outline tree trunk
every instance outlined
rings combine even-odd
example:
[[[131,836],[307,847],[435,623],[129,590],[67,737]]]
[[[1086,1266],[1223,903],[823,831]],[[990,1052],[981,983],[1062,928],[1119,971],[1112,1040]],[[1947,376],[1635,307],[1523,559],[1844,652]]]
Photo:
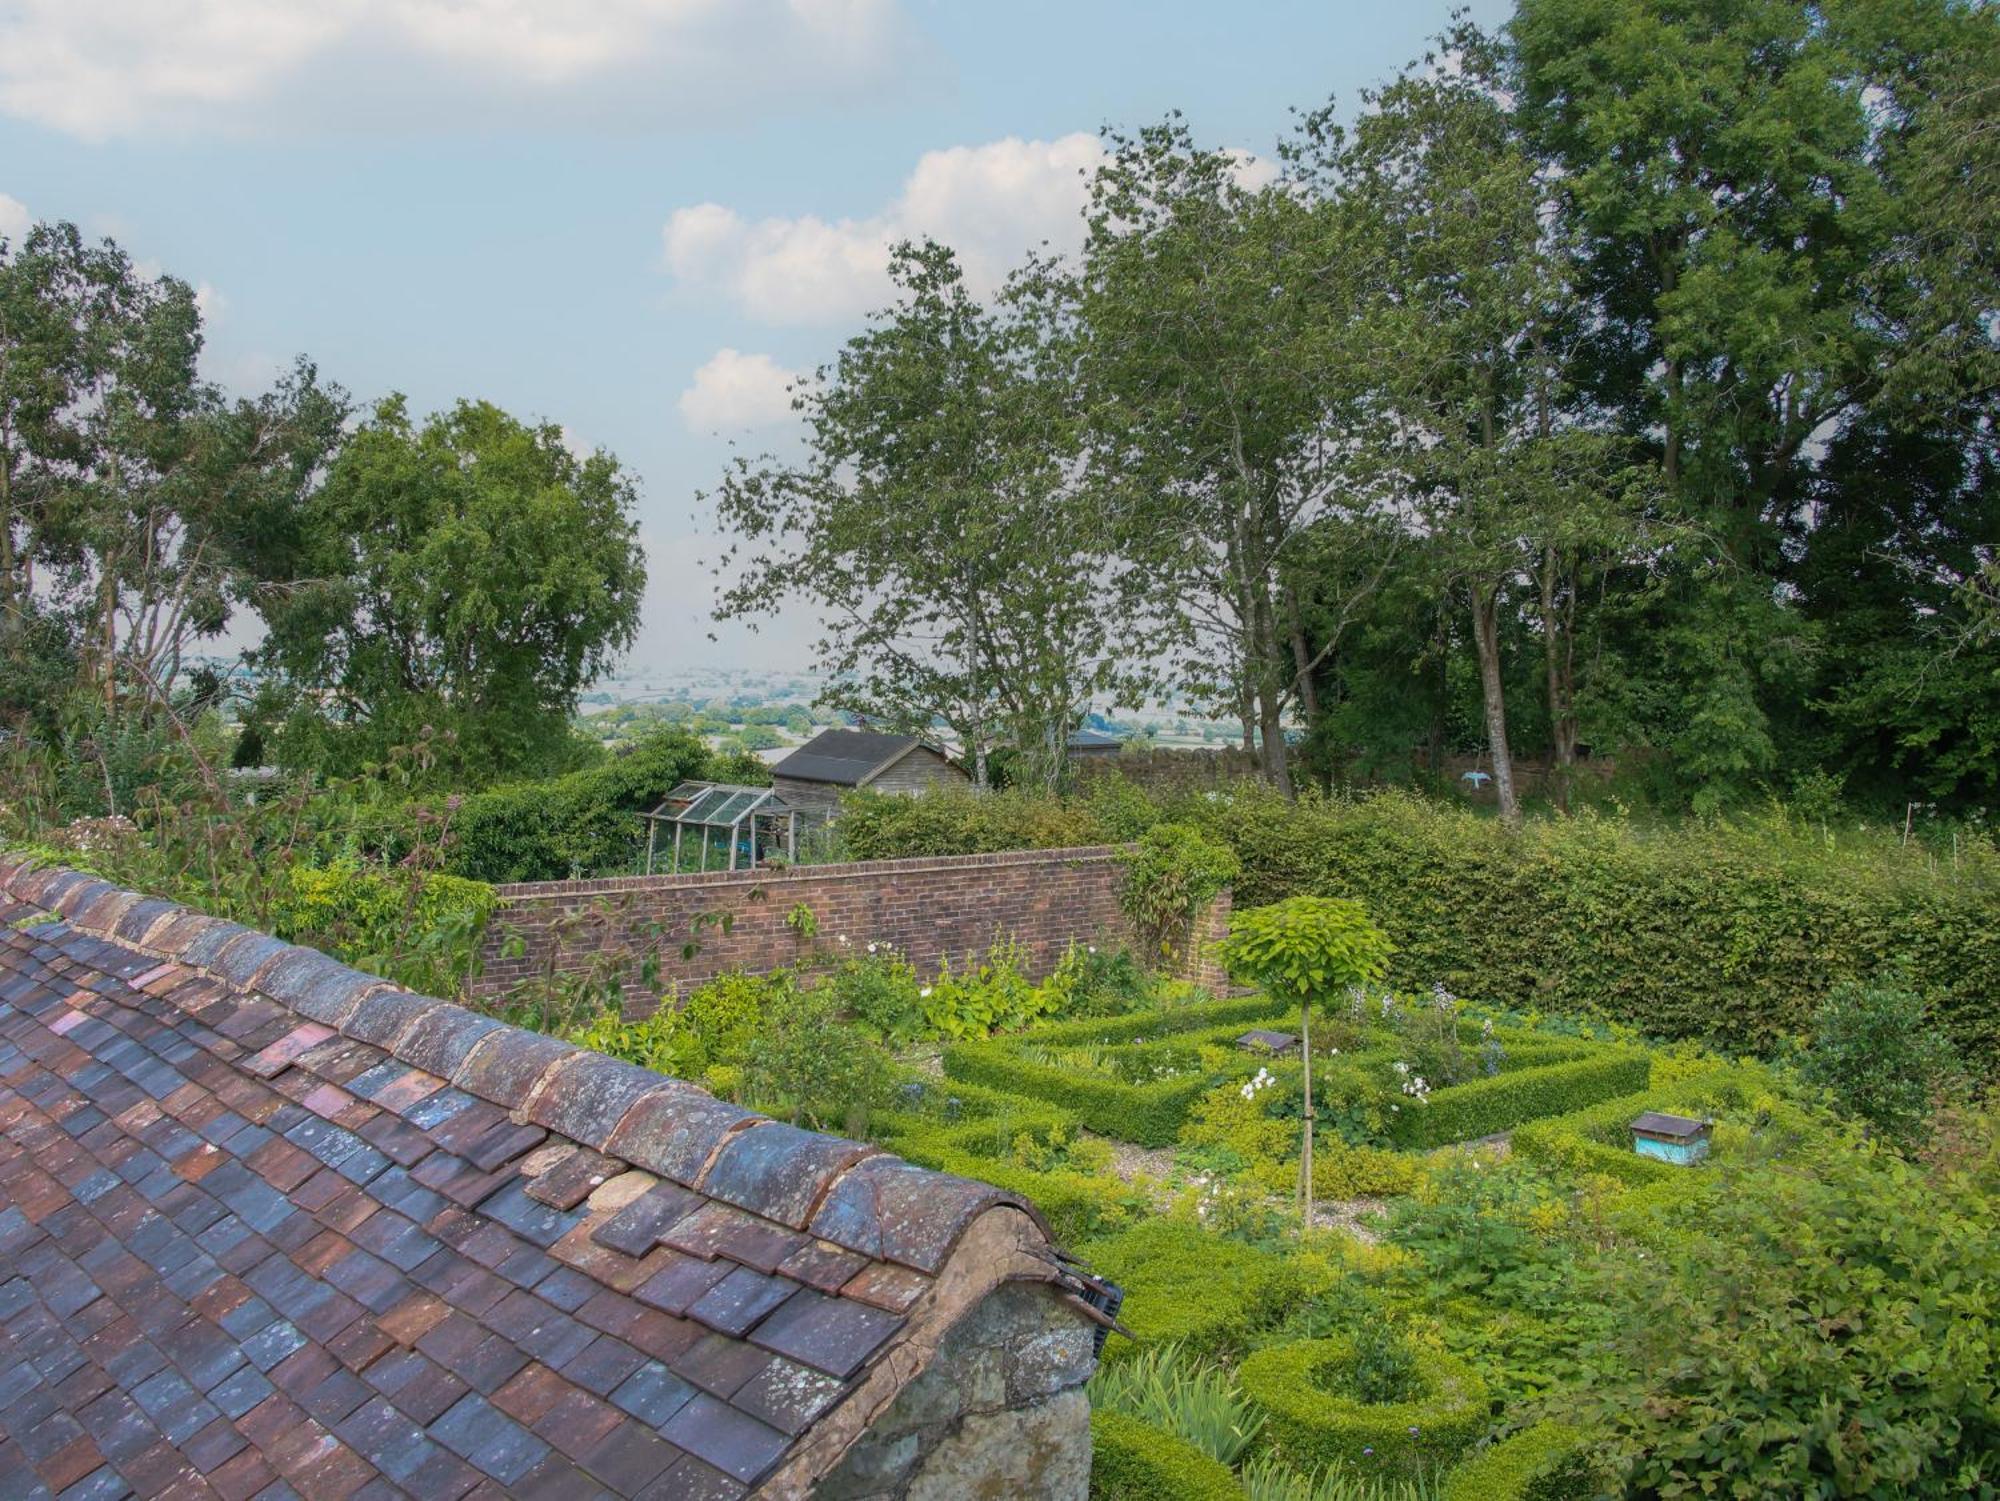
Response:
[[[1274,786],[1288,799],[1296,795],[1289,765],[1289,751],[1284,735],[1279,702],[1276,694],[1268,691],[1259,695],[1260,731],[1264,769]]]
[[[1509,827],[1519,826],[1521,818],[1507,736],[1497,628],[1498,587],[1488,582],[1474,582],[1471,589],[1474,633],[1478,653],[1484,711],[1490,752],[1494,765],[1493,774],[1501,819]]]
[[[1573,633],[1558,602],[1559,566],[1555,548],[1544,551],[1540,580],[1540,604],[1544,632],[1545,666],[1551,734],[1553,795],[1559,809],[1568,812],[1574,768],[1577,732],[1574,697]]]

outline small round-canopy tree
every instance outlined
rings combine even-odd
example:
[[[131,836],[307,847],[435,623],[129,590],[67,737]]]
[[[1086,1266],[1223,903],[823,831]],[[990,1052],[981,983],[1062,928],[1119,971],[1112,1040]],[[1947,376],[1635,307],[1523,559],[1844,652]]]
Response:
[[[1310,1230],[1313,1210],[1312,1167],[1314,1124],[1309,1017],[1315,1004],[1323,1007],[1355,986],[1377,981],[1385,974],[1393,945],[1357,902],[1342,899],[1302,896],[1232,914],[1229,933],[1219,952],[1231,975],[1298,1003],[1301,1010],[1301,1051],[1304,1069],[1304,1131],[1302,1153],[1303,1226]]]

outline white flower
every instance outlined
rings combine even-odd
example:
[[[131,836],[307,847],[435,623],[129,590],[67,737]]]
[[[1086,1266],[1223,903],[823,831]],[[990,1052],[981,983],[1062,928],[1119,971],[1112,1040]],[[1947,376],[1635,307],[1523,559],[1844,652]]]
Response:
[[[1402,1061],[1398,1061],[1393,1064],[1394,1070],[1400,1075],[1406,1076],[1409,1072],[1409,1067],[1407,1063]]]
[[[1087,952],[1094,955],[1097,951],[1094,945],[1087,945]]]
[[[876,942],[870,942],[867,946],[867,952],[872,955],[877,952],[878,946]]]
[[[929,998],[932,994],[932,987],[925,986],[920,989],[920,998]]]
[[[844,947],[849,944],[849,939],[847,935],[843,934],[838,936],[838,943]]]

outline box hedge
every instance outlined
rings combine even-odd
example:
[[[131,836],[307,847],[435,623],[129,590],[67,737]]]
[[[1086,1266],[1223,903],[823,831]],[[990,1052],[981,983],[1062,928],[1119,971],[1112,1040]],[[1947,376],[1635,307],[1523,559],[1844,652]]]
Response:
[[[1414,1478],[1455,1462],[1491,1425],[1489,1394],[1483,1380],[1471,1366],[1457,1357],[1422,1347],[1413,1348],[1419,1394],[1408,1402],[1368,1403],[1339,1393],[1336,1374],[1355,1359],[1354,1342],[1342,1336],[1269,1346],[1250,1355],[1237,1370],[1240,1388],[1269,1415],[1266,1436],[1289,1463],[1308,1470],[1335,1465],[1394,1477]]]
[[[1594,1501],[1606,1487],[1582,1453],[1583,1435],[1575,1427],[1549,1420],[1523,1430],[1488,1448],[1447,1476],[1438,1501]]]
[[[1188,1221],[1156,1218],[1140,1222],[1123,1233],[1083,1245],[1078,1253],[1097,1274],[1119,1283],[1127,1293],[1120,1320],[1143,1343],[1177,1342],[1197,1357],[1228,1360],[1240,1355],[1255,1331],[1277,1321],[1298,1297],[1314,1290],[1300,1281],[1313,1273],[1296,1257],[1287,1257],[1215,1235]],[[1134,1344],[1115,1337],[1107,1347],[1107,1359],[1132,1351]]]
[[[954,1044],[944,1051],[943,1065],[948,1078],[968,1080],[997,1089],[1048,1100],[1074,1114],[1085,1126],[1107,1136],[1149,1147],[1171,1146],[1195,1101],[1215,1085],[1215,1079],[1204,1070],[1140,1085],[1085,1071],[1027,1060],[1008,1041]],[[1254,1071],[1257,1063],[1246,1054],[1241,1065],[1245,1075]]]
[[[1390,1129],[1391,1142],[1406,1149],[1421,1149],[1470,1140],[1511,1130],[1535,1119],[1565,1113],[1643,1088],[1649,1079],[1650,1057],[1639,1049],[1601,1048],[1580,1058],[1513,1069],[1497,1075],[1433,1091],[1424,1105],[1403,1104]]]
[[[1099,1411],[1091,1415],[1093,1455],[1089,1493],[1093,1501],[1242,1501],[1243,1491],[1228,1468],[1182,1438],[1117,1412]]]
[[[1961,1048],[1990,1068],[2000,1064],[2000,861],[1982,844],[1951,864],[1873,834],[1827,835],[1773,819],[1648,825],[1597,815],[1532,820],[1517,832],[1472,812],[1402,794],[1285,800],[1247,783],[1222,804],[1196,800],[1169,815],[1201,824],[1236,850],[1242,868],[1233,901],[1248,907],[1303,893],[1356,897],[1397,944],[1389,981],[1412,989],[1436,982],[1495,1005],[1592,1015],[1661,1036],[1710,1040],[1740,1051],[1762,1051],[1804,1030],[1833,984],[1899,966]]]

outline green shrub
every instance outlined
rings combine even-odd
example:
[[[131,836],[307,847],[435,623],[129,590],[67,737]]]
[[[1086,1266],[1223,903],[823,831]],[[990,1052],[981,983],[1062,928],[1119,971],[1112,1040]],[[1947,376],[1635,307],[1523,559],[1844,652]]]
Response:
[[[1287,1257],[1211,1233],[1189,1220],[1155,1218],[1084,1247],[1080,1254],[1101,1275],[1119,1283],[1127,1292],[1120,1320],[1144,1343],[1178,1342],[1195,1355],[1219,1359],[1235,1358],[1262,1330],[1278,1323],[1296,1301],[1339,1279],[1299,1257]],[[1106,1353],[1120,1359],[1134,1353],[1131,1346],[1115,1338]]]
[[[1631,1495],[1888,1496],[1926,1501],[1992,1494],[2000,1448],[2000,1136],[1990,1115],[1969,1120],[1955,1157],[1927,1171],[1851,1131],[1797,1143],[1783,1154],[1695,1176],[1699,1189],[1661,1218],[1653,1246],[1603,1258],[1582,1290],[1606,1307],[1606,1336],[1586,1357],[1585,1376],[1566,1400],[1582,1425],[1602,1435]]]
[[[1563,1114],[1606,1099],[1628,1094],[1645,1087],[1651,1066],[1648,1054],[1638,1049],[1606,1048],[1580,1059],[1524,1068],[1430,1092],[1424,1103],[1405,1102],[1393,1118],[1389,1134],[1394,1144],[1407,1148],[1426,1148],[1470,1140],[1509,1130],[1540,1117]]]
[[[1170,965],[1184,957],[1194,924],[1203,908],[1228,886],[1238,873],[1237,856],[1226,846],[1215,843],[1198,831],[1178,824],[1160,824],[1147,829],[1123,856],[1126,872],[1120,902],[1142,943],[1154,957]]]
[[[666,1001],[649,1017],[628,1023],[614,1006],[569,1035],[576,1043],[675,1077],[701,1083],[716,1068],[738,1071],[745,1065],[765,1023],[764,1018],[793,986],[791,973],[780,970],[759,977],[732,972],[713,978],[689,994],[678,1006]]]
[[[1582,1434],[1561,1422],[1547,1421],[1523,1430],[1490,1447],[1450,1473],[1443,1487],[1439,1501],[1593,1501],[1605,1491],[1604,1482],[1581,1453]]]
[[[1414,1476],[1455,1461],[1491,1424],[1485,1383],[1468,1364],[1442,1352],[1415,1348],[1414,1394],[1408,1401],[1369,1403],[1347,1392],[1359,1353],[1352,1337],[1335,1336],[1268,1347],[1249,1356],[1238,1370],[1242,1389],[1270,1415],[1268,1435],[1288,1462],[1300,1466],[1344,1465],[1394,1476]]]
[[[1498,1006],[1596,1016],[1665,1037],[1710,1039],[1737,1051],[1767,1051],[1785,1037],[1803,1033],[1822,1000],[1841,980],[1866,980],[1896,965],[1963,1053],[1989,1070],[2000,1063],[2000,861],[1982,844],[1951,867],[1873,836],[1826,837],[1777,822],[1694,822],[1653,828],[1595,815],[1532,821],[1517,834],[1468,810],[1399,794],[1286,801],[1247,783],[1224,801],[1189,799],[1169,815],[1201,826],[1236,850],[1241,866],[1234,899],[1243,907],[1301,894],[1335,895],[1360,900],[1397,946],[1390,982],[1413,990],[1437,981]]]
[[[748,1046],[741,1069],[746,1099],[799,1125],[864,1134],[869,1112],[886,1101],[892,1083],[889,1056],[855,1024],[839,1019],[836,1000],[826,988],[775,987]]]
[[[1087,806],[1016,791],[977,793],[970,789],[934,788],[918,799],[861,790],[844,796],[837,830],[843,855],[856,860],[905,858],[1099,845],[1110,841],[1106,827]]]
[[[1183,1439],[1119,1412],[1099,1411],[1091,1415],[1093,1455],[1089,1494],[1093,1501],[1242,1501],[1242,1493],[1229,1469]]]
[[[455,996],[476,967],[483,935],[497,899],[490,885],[443,874],[364,866],[352,859],[319,866],[295,864],[286,869],[273,894],[271,920],[274,932],[293,941],[321,949],[420,992],[445,997]]]
[[[890,1045],[904,1045],[922,1034],[924,1022],[919,982],[913,969],[901,955],[892,953],[847,959],[819,981],[829,989],[838,1011]]]
[[[1222,1464],[1233,1465],[1260,1432],[1265,1418],[1242,1395],[1230,1373],[1219,1365],[1192,1357],[1176,1343],[1153,1346],[1128,1359],[1101,1366],[1088,1387],[1093,1410],[1120,1412],[1179,1436]]]
[[[1897,983],[1866,985],[1849,982],[1837,986],[1813,1019],[1812,1040],[1800,1063],[1800,1077],[1808,1084],[1825,1090],[1840,1111],[1862,1120],[1887,1141],[1906,1149],[1922,1145],[1930,1136],[1933,1105],[1960,1072],[1951,1042],[1931,1023],[1921,996]]]
[[[1131,1083],[1062,1064],[1038,1062],[1022,1057],[1015,1040],[953,1044],[944,1051],[943,1064],[947,1076],[1050,1101],[1071,1112],[1089,1128],[1104,1135],[1150,1147],[1172,1145],[1193,1103],[1213,1087],[1215,1075],[1199,1065],[1182,1075],[1146,1083]],[[1230,1059],[1230,1068],[1247,1075],[1256,1065],[1247,1054]]]
[[[547,780],[504,785],[464,798],[451,817],[453,840],[447,855],[449,869],[456,874],[495,883],[567,879],[630,871],[644,842],[642,813],[657,805],[677,783],[707,774],[711,755],[699,740],[681,730],[668,730],[652,736],[603,765]]]

